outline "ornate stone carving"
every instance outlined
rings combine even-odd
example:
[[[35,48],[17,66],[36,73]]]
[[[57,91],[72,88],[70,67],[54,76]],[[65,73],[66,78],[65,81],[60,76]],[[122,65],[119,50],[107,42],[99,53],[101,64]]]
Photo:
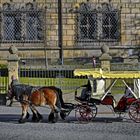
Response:
[[[87,11],[85,12],[90,11],[111,11],[118,10],[118,6],[117,8],[112,6],[111,1],[111,0],[108,1],[110,2],[105,2],[101,4],[99,3],[100,4],[96,4],[92,2],[90,2],[90,0],[85,1],[87,2],[83,2],[79,3],[79,6],[76,5],[71,11],[76,11],[74,12],[83,11]]]
[[[18,50],[15,46],[11,45],[13,46],[10,46],[9,51],[10,55],[8,57],[8,61],[18,61],[19,59],[18,54]]]
[[[9,51],[10,54],[17,54],[18,50],[15,46],[11,45],[13,46],[10,46]]]
[[[46,5],[45,4],[37,3],[36,0],[34,0],[31,2],[26,3],[18,5],[19,4],[15,4],[12,0],[9,2],[2,3],[4,4],[2,6],[3,10],[12,10],[10,11],[15,10],[38,10],[44,8],[46,8]]]

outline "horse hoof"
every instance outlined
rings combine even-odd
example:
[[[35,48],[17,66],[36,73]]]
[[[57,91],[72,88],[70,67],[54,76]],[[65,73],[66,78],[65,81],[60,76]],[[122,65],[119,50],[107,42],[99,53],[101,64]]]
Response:
[[[41,119],[35,118],[37,119],[32,119],[33,122],[42,122],[43,119]]]
[[[32,118],[32,122],[38,122],[38,118],[34,116]]]
[[[56,114],[55,112],[55,116],[54,121],[57,122],[59,117],[57,112]]]
[[[39,122],[42,122],[41,118],[39,121],[39,119],[35,119],[33,120],[31,121],[33,122],[37,122],[35,123]]]
[[[19,119],[19,121],[17,122],[21,123],[25,123],[27,121],[24,119]]]
[[[53,119],[49,120],[49,123],[56,123],[58,121],[56,119]]]
[[[35,122],[42,122],[43,118],[40,114],[38,117],[34,116],[32,117],[32,121]]]
[[[43,119],[42,115],[38,113],[38,122],[41,122]]]
[[[48,117],[48,121],[54,123],[55,123],[54,120],[54,113],[50,113],[50,115]]]
[[[56,123],[58,120],[58,113],[51,113],[49,116],[49,122],[54,123]]]
[[[42,122],[42,119],[40,119],[36,122]]]
[[[41,118],[39,118],[37,122],[42,122],[43,121],[43,117]]]
[[[32,120],[32,122],[36,122],[37,118],[37,117],[35,113],[33,113]]]
[[[26,119],[29,119],[30,115],[27,111]]]
[[[58,121],[53,120],[49,123],[56,123]]]

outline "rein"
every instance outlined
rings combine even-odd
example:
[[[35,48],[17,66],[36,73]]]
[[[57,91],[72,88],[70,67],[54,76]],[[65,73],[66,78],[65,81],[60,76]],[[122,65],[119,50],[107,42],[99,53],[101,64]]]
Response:
[[[63,94],[67,95],[65,94],[71,94],[75,92],[79,87],[77,88],[72,90],[66,93]]]

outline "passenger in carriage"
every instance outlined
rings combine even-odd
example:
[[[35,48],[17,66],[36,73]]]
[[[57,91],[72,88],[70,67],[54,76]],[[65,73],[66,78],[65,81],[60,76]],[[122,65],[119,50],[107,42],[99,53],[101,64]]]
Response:
[[[93,79],[89,78],[88,83],[86,85],[80,86],[82,87],[86,87],[82,90],[81,95],[79,98],[82,100],[85,100],[86,101],[87,99],[88,101],[91,96],[91,92],[92,92],[96,93],[96,95],[98,90],[98,94],[102,94],[104,91],[103,92],[105,82],[104,79],[102,79],[98,78],[98,80],[93,78],[91,78]],[[92,82],[90,82],[91,79]],[[93,91],[92,90],[93,88]]]
[[[86,85],[82,85],[81,87],[86,87],[82,89],[81,96],[78,98],[80,99],[84,101],[84,100],[88,100],[91,94],[91,86],[90,81],[89,79]]]

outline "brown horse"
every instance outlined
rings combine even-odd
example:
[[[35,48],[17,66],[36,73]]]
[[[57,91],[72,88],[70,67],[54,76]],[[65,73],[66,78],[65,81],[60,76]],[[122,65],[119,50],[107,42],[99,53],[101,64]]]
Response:
[[[61,102],[63,105],[63,102],[59,100],[59,95],[61,91],[61,90],[55,87],[42,87],[36,88],[32,86],[21,84],[18,85],[14,85],[9,91],[7,97],[8,95],[9,99],[13,99],[14,96],[16,100],[20,102],[22,109],[22,114],[20,120],[19,118],[19,123],[24,123],[29,117],[28,109],[30,106],[30,108],[33,113],[32,121],[38,122],[42,120],[43,117],[42,116],[36,109],[35,106],[40,106],[49,105],[51,109],[51,114],[50,112],[48,120],[51,122],[56,122],[58,118],[58,112],[62,111],[61,110]]]

